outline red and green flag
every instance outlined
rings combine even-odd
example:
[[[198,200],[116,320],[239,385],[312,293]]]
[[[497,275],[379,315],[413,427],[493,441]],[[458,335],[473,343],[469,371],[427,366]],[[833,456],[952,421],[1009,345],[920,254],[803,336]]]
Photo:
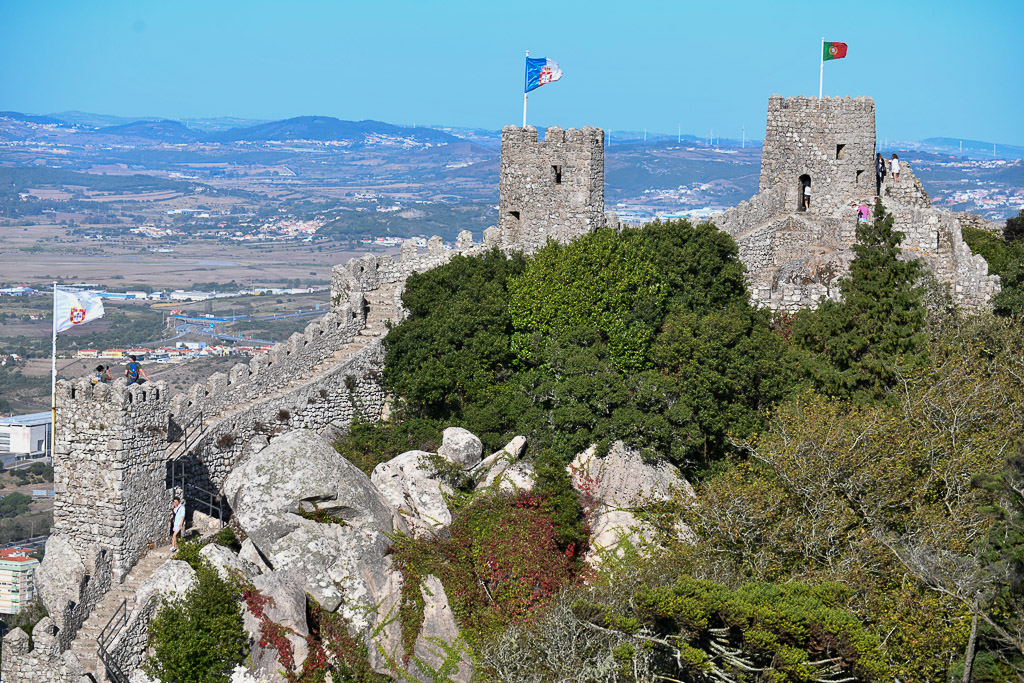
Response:
[[[822,61],[845,58],[847,54],[847,44],[840,42],[823,42],[823,48]]]

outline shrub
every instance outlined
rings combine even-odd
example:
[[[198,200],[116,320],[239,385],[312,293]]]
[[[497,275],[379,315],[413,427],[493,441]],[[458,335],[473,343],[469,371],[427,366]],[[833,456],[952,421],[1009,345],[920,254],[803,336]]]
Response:
[[[229,526],[225,526],[217,533],[214,539],[214,543],[230,549],[236,552],[242,547],[233,529]]]
[[[1007,219],[1003,232],[1004,239],[1008,242],[1013,242],[1024,239],[1024,210],[1021,210],[1016,217],[1012,217]]]
[[[441,436],[444,426],[432,420],[422,419],[408,419],[401,421],[377,422],[353,422],[347,435],[334,445],[337,452],[365,473],[369,475],[377,464],[387,461],[404,452],[412,450],[436,451],[441,444]]]
[[[1004,238],[985,230],[970,228],[963,228],[961,234],[973,253],[982,255],[988,263],[988,273],[1002,275],[1015,263],[1020,261],[1024,250],[1024,245],[1010,241],[1009,237]]]
[[[179,599],[165,598],[149,627],[150,642],[153,652],[145,668],[149,674],[160,680],[178,683],[227,683],[234,667],[246,660],[248,637],[244,629],[237,589],[222,579],[208,563],[200,562],[196,569],[197,583]]]
[[[425,540],[400,537],[395,541],[395,560],[405,579],[400,617],[407,649],[414,642],[423,618],[423,601],[419,593],[422,577],[432,573],[441,580],[461,629],[470,644],[479,644],[509,624],[526,623],[564,587],[576,580],[582,564],[580,558],[582,547],[571,543],[565,546],[559,542],[559,529],[545,507],[546,501],[526,492],[514,495],[498,494],[479,498],[459,511],[450,528],[450,537]]]

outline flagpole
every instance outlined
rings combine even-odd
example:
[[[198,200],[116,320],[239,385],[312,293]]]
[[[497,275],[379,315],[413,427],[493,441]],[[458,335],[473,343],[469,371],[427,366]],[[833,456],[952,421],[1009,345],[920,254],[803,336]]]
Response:
[[[525,79],[525,75],[524,76],[524,91],[523,114],[523,122],[522,127],[525,128],[527,120],[527,101],[528,93],[526,89]],[[524,64],[524,75],[527,74],[528,64]],[[526,50],[526,57],[528,60],[529,54],[529,50]]]
[[[820,61],[819,88],[819,108],[821,103],[823,91],[823,67],[824,37],[821,37],[821,44],[819,53]]]
[[[57,333],[56,329],[57,321],[57,284],[54,280],[53,287],[52,332],[51,367],[51,425],[50,444],[51,466],[52,466],[55,453],[56,404],[55,392],[56,378],[56,345]]]

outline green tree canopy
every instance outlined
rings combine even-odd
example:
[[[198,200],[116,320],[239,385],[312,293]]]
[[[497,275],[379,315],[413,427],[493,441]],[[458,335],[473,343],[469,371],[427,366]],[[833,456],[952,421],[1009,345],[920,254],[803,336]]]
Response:
[[[796,344],[809,352],[801,361],[817,386],[827,395],[877,401],[894,381],[896,363],[901,356],[918,357],[926,342],[923,332],[926,310],[922,302],[923,292],[917,284],[923,272],[921,262],[900,260],[903,234],[893,229],[894,218],[880,202],[875,207],[873,221],[858,224],[850,273],[841,283],[842,301],[822,300],[817,310],[800,312],[794,324],[793,337]]]

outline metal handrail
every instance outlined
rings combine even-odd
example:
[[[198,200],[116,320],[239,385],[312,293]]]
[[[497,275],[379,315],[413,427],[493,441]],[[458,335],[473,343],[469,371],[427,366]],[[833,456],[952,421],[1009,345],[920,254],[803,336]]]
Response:
[[[129,679],[105,647],[118,637],[127,622],[127,600],[125,599],[115,611],[97,637],[98,655],[105,668],[107,678],[115,683],[129,683]]]
[[[168,460],[173,462],[183,458],[194,446],[198,436],[201,436],[204,426],[203,412],[199,411],[186,425],[180,427],[181,431],[173,442],[175,445],[170,451],[168,455]]]
[[[102,645],[112,642],[119,634],[121,628],[127,623],[127,599],[125,599],[115,611],[101,631],[96,640]]]
[[[222,526],[225,524],[224,497],[219,493],[214,492],[197,485],[191,485],[189,489],[198,492],[199,496],[186,496],[192,503],[195,508],[205,506],[205,510],[201,510],[206,514],[218,518]]]
[[[125,674],[116,661],[106,649],[103,644],[99,644],[98,649],[98,655],[100,660],[104,666],[107,679],[115,683],[130,683],[129,677]]]

